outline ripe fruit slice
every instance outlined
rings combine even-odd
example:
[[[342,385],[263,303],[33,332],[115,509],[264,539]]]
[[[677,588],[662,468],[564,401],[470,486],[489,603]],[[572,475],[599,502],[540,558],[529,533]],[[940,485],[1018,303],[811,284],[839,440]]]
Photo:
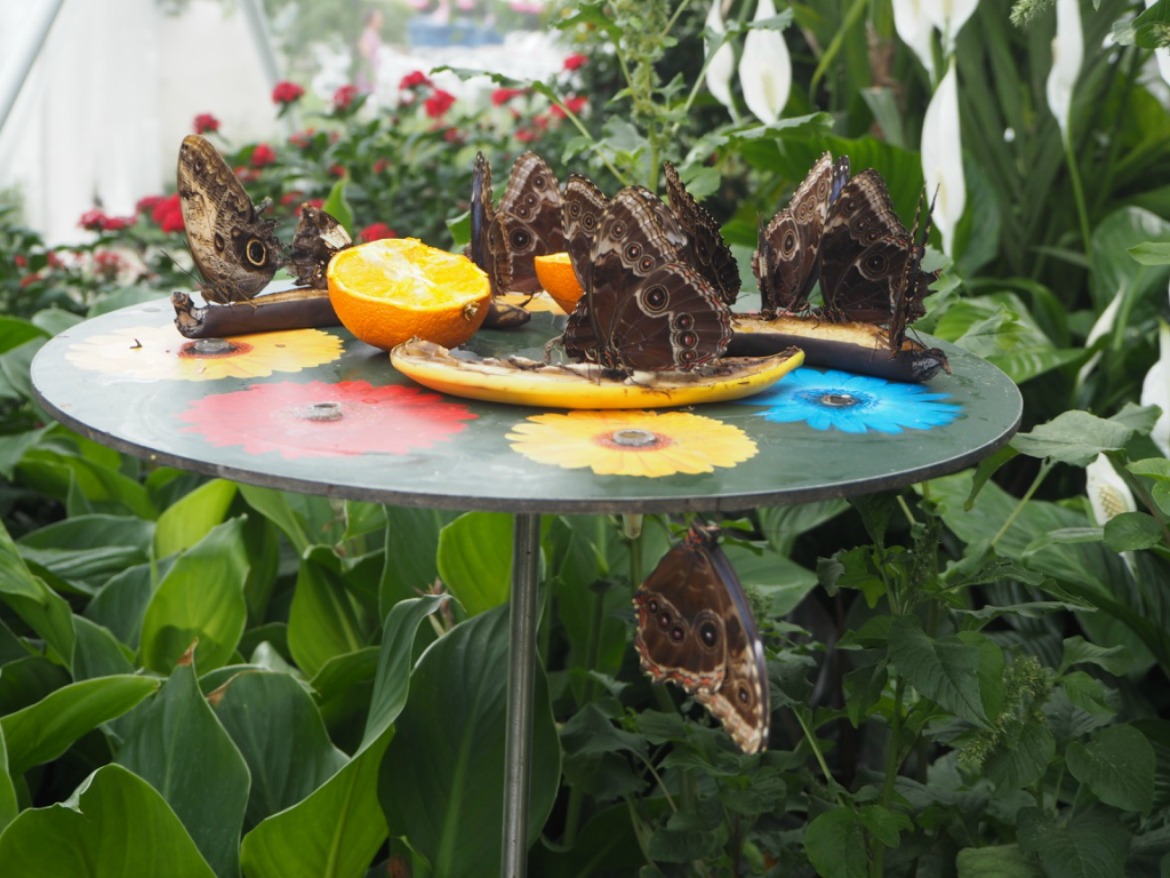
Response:
[[[386,350],[416,336],[451,348],[464,342],[481,326],[489,308],[490,287],[487,275],[465,257],[432,247],[414,238],[392,238],[372,241],[344,249],[331,259],[327,272],[330,299],[341,323],[361,340]]]
[[[534,256],[534,263],[536,275],[543,288],[557,303],[565,313],[572,313],[583,292],[572,266],[567,252]]]
[[[710,365],[688,371],[637,372],[627,379],[609,377],[595,364],[546,364],[518,357],[503,359],[469,359],[453,357],[441,346],[415,339],[393,349],[390,362],[398,371],[430,389],[466,398],[528,406],[576,409],[634,409],[682,406],[743,398],[765,390],[803,362],[803,354],[797,347],[765,358],[724,358]]]

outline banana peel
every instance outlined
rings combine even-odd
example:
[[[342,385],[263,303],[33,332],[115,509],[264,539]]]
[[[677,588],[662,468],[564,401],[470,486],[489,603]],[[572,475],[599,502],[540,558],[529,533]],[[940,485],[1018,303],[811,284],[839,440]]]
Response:
[[[766,356],[797,345],[805,351],[805,361],[808,365],[832,368],[904,382],[925,382],[942,370],[951,371],[945,352],[937,348],[928,348],[916,340],[906,339],[895,352],[890,350],[888,329],[874,324],[855,322],[833,322],[824,318],[783,315],[768,319],[756,314],[732,314],[733,336],[727,351],[728,357]]]
[[[598,364],[580,363],[551,364],[516,356],[505,358],[478,358],[464,350],[451,351],[439,345],[415,338],[392,349],[391,362],[395,369],[423,386],[451,395],[484,401],[528,406],[576,409],[636,409],[683,406],[740,399],[766,390],[803,362],[803,353],[796,347],[761,358],[724,358],[712,364],[691,370],[637,371],[628,376],[614,376]]]
[[[226,305],[209,305],[198,308],[188,294],[177,291],[172,294],[171,301],[175,311],[175,324],[180,333],[187,338],[221,338],[244,334],[304,328],[339,326],[340,322],[331,304],[328,291],[323,289],[296,288]]]

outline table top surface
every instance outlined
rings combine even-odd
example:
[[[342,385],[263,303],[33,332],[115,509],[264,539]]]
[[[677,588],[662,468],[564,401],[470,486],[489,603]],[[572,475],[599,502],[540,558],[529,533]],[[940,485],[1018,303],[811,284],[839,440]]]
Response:
[[[201,351],[174,328],[170,301],[160,300],[102,315],[61,333],[44,345],[31,366],[34,388],[45,408],[67,426],[110,447],[162,464],[269,487],[406,506],[552,513],[715,512],[847,496],[895,488],[963,469],[1005,444],[1019,425],[1023,402],[1013,381],[988,362],[944,343],[953,371],[920,386],[802,366],[766,393],[737,402],[658,410],[578,412],[475,402],[429,391],[394,371],[386,353],[357,341],[340,326],[234,337],[226,351]],[[485,355],[519,353],[539,359],[546,341],[559,332],[565,317],[541,311],[521,330],[481,330],[466,347]]]

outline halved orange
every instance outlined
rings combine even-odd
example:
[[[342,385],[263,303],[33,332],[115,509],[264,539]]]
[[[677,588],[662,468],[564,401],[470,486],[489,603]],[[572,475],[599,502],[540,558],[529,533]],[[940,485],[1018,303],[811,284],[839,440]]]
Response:
[[[583,291],[573,269],[567,252],[534,256],[535,273],[543,288],[557,303],[565,313],[570,313],[575,309],[577,301],[582,297]]]
[[[342,324],[363,342],[388,350],[416,336],[450,348],[468,340],[480,327],[488,311],[490,285],[486,274],[466,257],[435,248],[413,238],[387,238],[356,245],[336,253],[328,266],[327,279],[331,302]]]

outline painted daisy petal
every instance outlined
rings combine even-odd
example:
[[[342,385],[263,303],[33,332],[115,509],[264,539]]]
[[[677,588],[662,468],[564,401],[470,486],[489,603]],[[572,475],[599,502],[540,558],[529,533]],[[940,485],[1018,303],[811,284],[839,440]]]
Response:
[[[725,42],[715,52],[708,62],[705,78],[708,89],[717,100],[730,110],[734,110],[731,92],[731,80],[734,70],[734,54],[730,44]],[[726,32],[721,11],[722,0],[714,0],[706,19],[706,27],[716,34],[721,36]],[[708,40],[706,46],[709,56],[713,42]]]
[[[932,25],[924,7],[930,4],[925,0],[893,0],[892,6],[895,28],[899,37],[915,54],[928,72],[932,82],[935,76],[932,43]]]
[[[739,74],[744,100],[751,112],[764,124],[772,124],[778,120],[787,102],[792,82],[792,70],[790,56],[782,33],[777,30],[754,28],[747,33],[739,66]],[[758,22],[774,17],[776,13],[772,0],[759,0],[753,20]]]
[[[1083,38],[1078,0],[1056,0],[1056,34],[1052,44],[1053,66],[1047,79],[1046,90],[1048,104],[1057,121],[1064,139],[1068,139],[1072,96],[1083,60]]]
[[[1149,436],[1162,452],[1164,456],[1170,457],[1170,325],[1159,320],[1159,358],[1147,373],[1143,381],[1140,402],[1142,406],[1157,405],[1162,410]]]
[[[943,251],[951,257],[955,230],[964,212],[966,199],[965,177],[963,169],[956,65],[952,59],[942,80],[939,84],[925,114],[922,133],[921,154],[927,195],[935,200],[932,218],[941,235]]]
[[[1086,467],[1086,490],[1094,519],[1098,525],[1103,526],[1108,520],[1122,513],[1136,511],[1136,504],[1132,493],[1104,453],[1100,455]]]

